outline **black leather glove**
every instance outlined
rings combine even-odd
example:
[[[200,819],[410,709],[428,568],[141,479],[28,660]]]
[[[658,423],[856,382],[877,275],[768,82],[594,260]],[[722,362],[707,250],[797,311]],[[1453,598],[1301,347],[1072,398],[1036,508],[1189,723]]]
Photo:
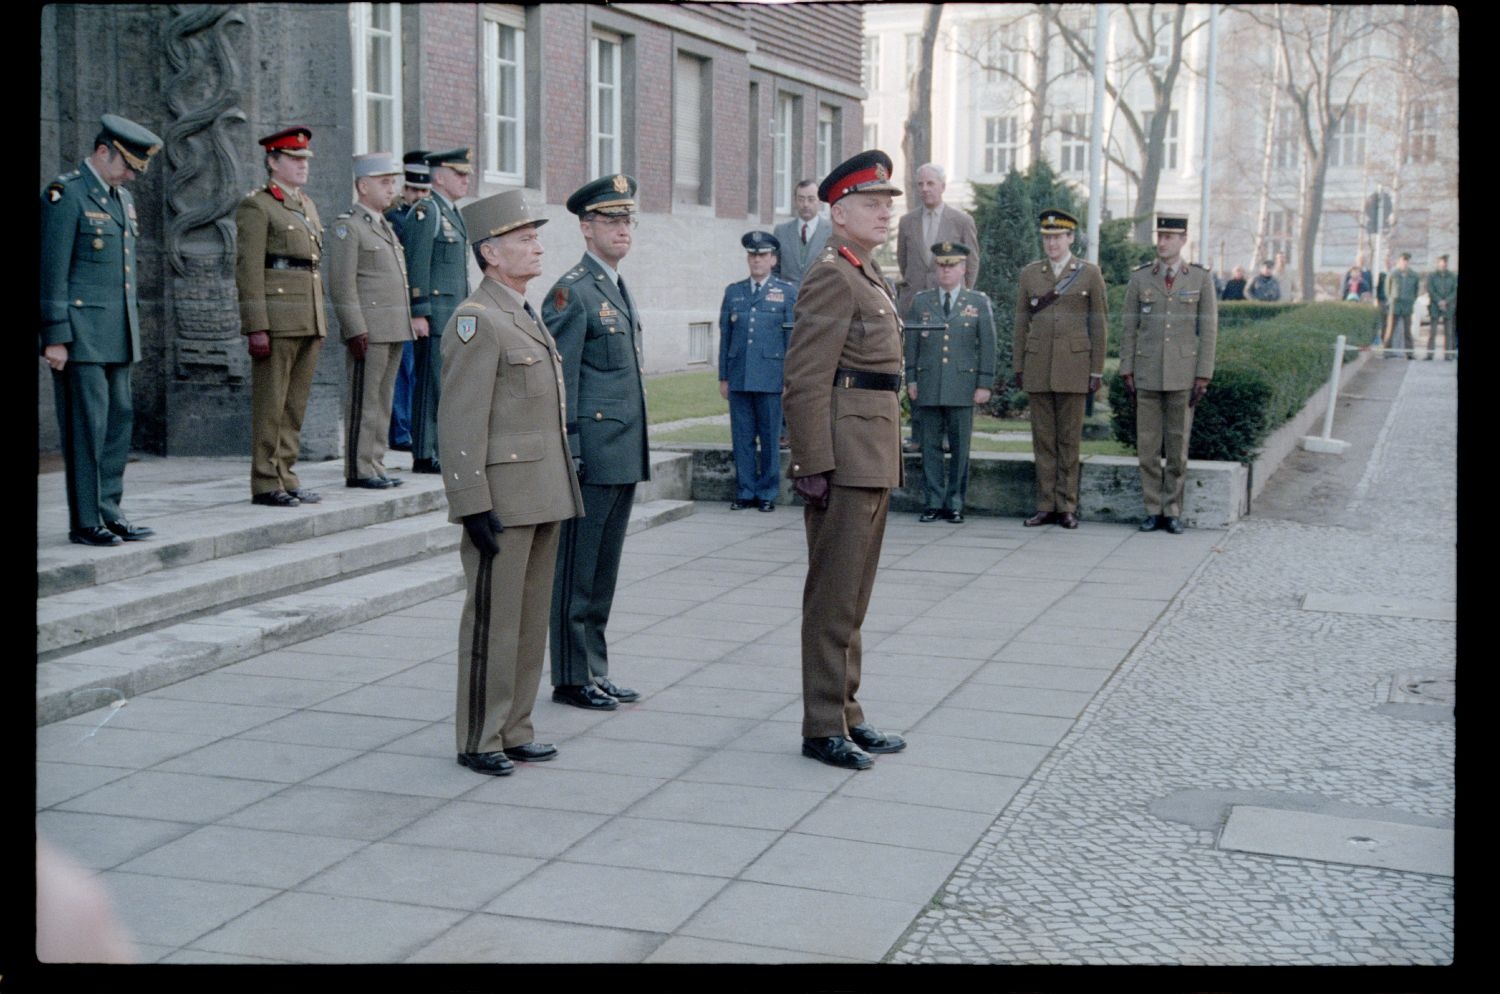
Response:
[[[483,556],[492,556],[497,555],[499,548],[495,536],[504,531],[503,524],[493,510],[464,516],[462,520],[463,526],[471,541]]]

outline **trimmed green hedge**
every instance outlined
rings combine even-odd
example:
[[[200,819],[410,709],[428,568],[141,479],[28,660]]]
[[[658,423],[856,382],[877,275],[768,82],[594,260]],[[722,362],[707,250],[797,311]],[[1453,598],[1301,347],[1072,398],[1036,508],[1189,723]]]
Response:
[[[1363,344],[1369,333],[1370,309],[1366,305],[1337,302],[1276,304],[1231,302],[1220,307],[1220,325],[1216,351],[1216,367],[1209,391],[1195,411],[1189,453],[1191,459],[1252,462],[1269,434],[1293,417],[1329,378],[1333,360],[1333,343],[1343,333],[1351,345]],[[1135,446],[1135,411],[1118,372],[1110,378],[1109,389],[1114,435],[1123,445]],[[1111,323],[1117,327],[1112,307]]]

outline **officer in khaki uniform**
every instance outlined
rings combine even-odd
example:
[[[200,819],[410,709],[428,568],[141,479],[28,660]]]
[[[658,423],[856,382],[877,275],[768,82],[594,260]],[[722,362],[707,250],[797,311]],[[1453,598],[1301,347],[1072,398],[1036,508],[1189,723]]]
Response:
[[[456,722],[457,762],[481,774],[506,775],[513,771],[512,761],[545,761],[557,755],[554,746],[535,742],[531,716],[543,664],[560,521],[583,513],[583,504],[568,447],[562,355],[523,295],[528,281],[541,274],[542,249],[537,230],[547,219],[534,216],[519,191],[509,191],[467,205],[463,213],[484,277],[479,288],[458,307],[443,332],[442,391],[437,414],[444,443],[443,476],[451,520],[464,524],[459,552],[466,576],[466,596],[459,630]]]
[[[892,487],[902,483],[899,396],[903,358],[901,320],[873,251],[885,241],[893,216],[892,198],[903,191],[891,181],[892,161],[882,150],[867,150],[840,164],[819,184],[818,199],[829,204],[833,231],[822,253],[803,276],[794,313],[795,323],[786,357],[783,408],[792,443],[790,476],[803,501],[809,565],[804,588],[801,645],[804,708],[802,754],[834,766],[862,770],[874,764],[868,752],[895,753],[907,745],[900,736],[884,733],[868,724],[856,696],[861,680],[862,653],[861,630],[875,580]]]
[[[1143,531],[1163,530],[1179,535],[1193,409],[1206,391],[1213,373],[1217,330],[1217,302],[1209,270],[1181,259],[1188,229],[1187,215],[1157,214],[1157,261],[1136,268],[1128,282],[1123,305],[1120,371],[1128,392],[1135,396],[1137,443],[1146,516],[1139,529]]]
[[[41,198],[40,335],[42,356],[53,373],[53,389],[65,466],[70,542],[107,547],[152,536],[153,528],[129,524],[122,516],[123,476],[131,441],[133,414],[130,366],[141,357],[135,247],[139,229],[134,200],[124,185],[145,172],[163,140],[147,129],[118,115],[104,114],[90,157],[48,185]]]
[[[1054,522],[1068,529],[1077,528],[1081,436],[1086,397],[1101,385],[1107,342],[1107,291],[1099,267],[1073,256],[1070,250],[1079,221],[1071,215],[1055,208],[1039,214],[1045,258],[1024,268],[1020,273],[1013,336],[1013,358],[1015,387],[1027,391],[1031,414],[1037,483],[1037,512],[1023,523],[1030,528]]]
[[[931,246],[936,268],[938,288],[917,292],[906,315],[907,324],[921,327],[908,329],[905,340],[907,390],[912,406],[922,408],[920,438],[925,496],[924,509],[918,520],[925,523],[941,518],[955,525],[964,521],[962,512],[967,488],[970,444],[975,406],[989,401],[996,366],[996,343],[992,311],[987,294],[963,288],[965,266],[971,250],[961,242],[944,241]]]
[[[376,153],[354,156],[354,171],[357,200],[351,209],[337,216],[327,248],[330,293],[348,352],[348,402],[346,426],[346,487],[385,490],[403,482],[386,476],[383,464],[395,382],[405,344],[415,336],[410,313],[404,254],[396,234],[382,212],[394,197],[396,181],[403,169],[391,153]]]
[[[253,503],[285,507],[321,501],[319,494],[302,488],[293,468],[300,452],[300,432],[317,361],[327,330],[321,273],[323,227],[312,199],[301,192],[308,179],[311,131],[292,126],[258,140],[265,150],[269,182],[242,199],[236,214],[237,238],[236,276],[242,334],[247,336],[252,363],[252,421],[251,486]]]
[[[468,194],[471,180],[470,149],[460,148],[429,155],[431,196],[415,201],[402,224],[402,241],[407,260],[412,314],[418,321],[414,355],[410,429],[414,473],[440,473],[437,414],[441,385],[441,334],[455,308],[469,293],[467,231],[456,202]]]

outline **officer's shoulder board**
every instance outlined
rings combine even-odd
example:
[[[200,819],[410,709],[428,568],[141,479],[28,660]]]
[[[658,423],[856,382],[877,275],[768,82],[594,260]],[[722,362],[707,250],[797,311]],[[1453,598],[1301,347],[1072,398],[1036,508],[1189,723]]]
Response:
[[[577,282],[587,275],[588,271],[586,267],[579,265],[568,271],[558,279],[557,285],[570,285]]]
[[[1134,268],[1132,271],[1134,272],[1138,272],[1151,267],[1154,263],[1150,261],[1147,261]]]
[[[1208,267],[1198,263],[1193,262],[1189,264],[1193,268],[1208,272]]]

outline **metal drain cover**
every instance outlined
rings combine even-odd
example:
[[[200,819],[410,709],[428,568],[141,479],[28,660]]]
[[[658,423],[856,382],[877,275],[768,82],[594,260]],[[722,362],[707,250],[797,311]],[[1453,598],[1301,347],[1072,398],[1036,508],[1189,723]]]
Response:
[[[1382,868],[1453,877],[1453,830],[1254,806],[1233,805],[1218,842],[1218,849]]]
[[[1426,705],[1452,708],[1456,703],[1456,675],[1452,673],[1396,673],[1391,680],[1388,703]]]

